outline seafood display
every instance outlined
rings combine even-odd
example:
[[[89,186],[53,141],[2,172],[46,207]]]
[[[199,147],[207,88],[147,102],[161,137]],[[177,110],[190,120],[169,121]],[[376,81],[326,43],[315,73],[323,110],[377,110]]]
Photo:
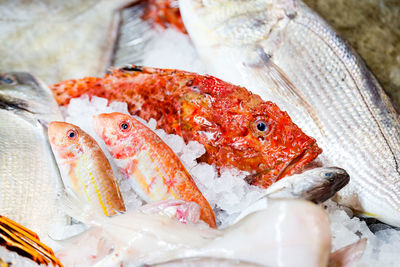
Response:
[[[0,189],[0,214],[18,222],[34,231],[43,239],[48,239],[48,234],[53,224],[64,225],[68,223],[67,218],[59,206],[57,200],[63,188],[60,175],[48,141],[45,124],[54,120],[62,120],[62,117],[48,87],[35,77],[27,73],[1,73],[0,78]]]
[[[5,247],[11,251],[14,251],[21,255],[21,256],[26,257],[39,264],[58,266],[62,266],[61,262],[56,258],[52,249],[41,243],[39,237],[33,232],[19,224],[5,217],[0,215],[0,245]],[[3,262],[0,258],[0,265],[3,266]],[[10,263],[11,267],[14,263]],[[9,266],[5,263],[4,261],[5,266]]]
[[[258,211],[243,214],[244,218],[230,228],[223,230],[214,230],[203,225],[193,224],[184,224],[164,216],[149,215],[138,212],[128,213],[109,218],[103,218],[97,221],[97,225],[77,239],[64,251],[60,251],[57,255],[61,261],[68,265],[72,265],[77,262],[83,262],[70,255],[74,255],[73,250],[82,247],[97,247],[98,242],[102,240],[101,250],[97,255],[112,247],[111,253],[95,258],[96,264],[106,266],[114,265],[120,262],[130,262],[151,264],[189,257],[212,257],[237,260],[265,266],[326,266],[330,255],[330,235],[329,224],[324,210],[310,202],[300,200],[266,201],[265,199],[256,204]],[[95,217],[76,210],[75,213],[80,215],[80,221],[88,221],[87,217],[91,217],[92,223],[96,221]],[[89,258],[87,265],[93,264],[93,258]],[[263,227],[254,227],[258,225],[263,225]]]
[[[128,107],[131,114],[137,115],[146,120],[153,118],[157,120],[157,125],[169,133],[181,135],[185,141],[195,140],[205,146],[206,153],[201,160],[219,167],[234,167],[250,173],[248,180],[253,184],[266,187],[285,176],[295,173],[318,156],[322,151],[317,145],[315,140],[305,134],[291,120],[287,113],[283,112],[272,102],[264,101],[258,96],[251,93],[244,88],[230,84],[211,76],[205,76],[177,70],[168,70],[132,66],[116,70],[102,78],[87,78],[65,81],[51,86],[55,98],[60,105],[68,104],[70,99],[85,94],[105,97],[111,101],[122,101],[128,103]]]
[[[195,202],[201,207],[201,219],[208,223],[210,227],[216,228],[215,216],[209,204],[197,187],[195,183],[179,159],[174,153],[157,135],[144,125],[132,117],[125,114],[117,113],[101,114],[94,118],[94,127],[97,134],[102,138],[121,171],[132,184],[136,192],[147,202],[152,202],[169,199],[181,199],[190,202]]]
[[[400,118],[382,87],[361,58],[325,21],[302,1],[322,3],[318,0],[112,0],[88,1],[0,0],[0,131],[0,266],[271,266],[328,267],[397,266],[399,261],[400,219]],[[396,69],[386,61],[388,74],[396,85]],[[381,12],[392,3],[380,3]],[[396,53],[388,49],[394,63]]]
[[[226,80],[246,87],[263,98],[271,100],[288,113],[293,120],[304,132],[313,136],[324,151],[321,160],[326,164],[339,166],[347,171],[351,178],[349,184],[338,193],[337,201],[352,208],[358,213],[374,217],[391,225],[400,226],[400,171],[399,167],[400,149],[400,124],[398,115],[376,79],[361,59],[321,18],[300,1],[268,1],[264,0],[242,1],[215,1],[181,0],[180,9],[186,27],[200,55],[213,75]]]
[[[124,204],[115,176],[109,162],[101,149],[95,140],[89,135],[78,127],[74,125],[63,122],[53,121],[48,125],[48,134],[53,151],[62,174],[63,181],[67,188],[69,186],[74,193],[79,194],[82,198],[86,198],[93,208],[102,210],[106,216],[111,216],[126,210]]]

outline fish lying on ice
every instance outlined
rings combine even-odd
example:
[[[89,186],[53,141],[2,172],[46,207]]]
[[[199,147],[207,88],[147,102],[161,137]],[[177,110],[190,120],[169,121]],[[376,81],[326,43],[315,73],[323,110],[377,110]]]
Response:
[[[285,176],[294,173],[317,157],[322,151],[317,145],[315,139],[304,134],[301,129],[294,124],[286,112],[282,112],[273,102],[264,101],[258,96],[251,93],[244,88],[227,83],[211,76],[204,76],[182,71],[131,66],[120,69],[116,69],[102,78],[88,78],[66,81],[51,86],[54,96],[60,105],[67,105],[71,98],[78,97],[84,94],[93,95],[106,98],[111,101],[127,102],[129,111],[133,115],[137,115],[146,120],[152,118],[156,119],[158,126],[168,133],[182,136],[185,141],[195,140],[204,145],[206,152],[200,160],[221,167],[234,167],[250,173],[249,179],[253,184],[266,187]]]
[[[105,217],[96,217],[86,212],[74,211],[81,221],[96,225],[57,254],[60,260],[68,265],[78,263],[84,259],[90,261],[87,265],[106,266],[117,265],[121,263],[148,264],[153,264],[181,258],[196,257],[206,257],[237,260],[267,266],[327,266],[331,246],[329,224],[325,211],[320,207],[307,201],[299,200],[269,201],[266,206],[264,199],[259,210],[245,217],[233,226],[221,231],[211,229],[204,224],[183,224],[174,219],[162,216],[144,214],[136,211],[109,218]],[[89,257],[82,255],[78,258],[73,256],[79,247],[88,247],[96,248]]]
[[[136,193],[146,202],[154,202],[167,199],[181,199],[190,202],[195,202],[201,207],[201,214],[200,218],[207,223],[213,228],[216,228],[215,215],[209,204],[197,187],[194,181],[177,156],[168,145],[163,142],[160,137],[136,119],[128,115],[120,113],[99,114],[93,118],[94,128],[98,136],[103,140],[115,161],[121,172],[131,183]]]
[[[55,257],[53,250],[42,243],[37,235],[33,232],[21,225],[5,217],[0,215],[0,245],[6,248],[10,251],[14,251],[18,253],[21,257],[25,257],[30,259],[38,264],[50,265],[55,266],[62,266],[61,262]],[[1,255],[1,257],[7,258],[7,255]],[[0,257],[0,266],[3,266],[1,261]],[[16,263],[12,262],[11,265],[12,266]],[[25,261],[27,265],[29,261]],[[24,264],[21,261],[20,264]]]
[[[350,178],[346,171],[337,167],[320,167],[314,168],[305,171],[300,174],[295,174],[279,181],[267,188],[266,193],[270,198],[298,198],[310,200],[317,203],[326,201],[342,188],[349,182]]]
[[[121,9],[125,6],[138,1],[134,0],[78,0],[68,1],[58,0],[46,1],[42,0],[32,1],[0,1],[0,39],[1,43],[0,52],[1,56],[0,71],[25,71],[35,74],[48,84],[64,79],[86,75],[99,75],[105,71],[111,62],[114,54],[114,46],[118,37],[121,17]]]
[[[265,99],[269,99],[288,112],[295,123],[299,125],[304,132],[313,136],[324,151],[321,159],[324,164],[340,166],[348,172],[351,178],[350,183],[337,194],[337,201],[359,212],[396,226],[400,226],[400,123],[398,115],[376,79],[361,59],[323,20],[300,1],[262,0],[239,1],[223,0],[216,1],[184,0],[180,3],[180,10],[186,27],[200,55],[213,74],[223,79],[245,86]]]
[[[103,211],[106,216],[111,216],[117,213],[126,211],[124,203],[114,173],[108,160],[97,143],[92,137],[77,126],[65,122],[53,121],[48,125],[48,134],[51,146],[62,175],[63,180],[66,187],[71,186],[74,192],[87,199],[87,201]]]
[[[14,220],[38,233],[42,240],[48,239],[48,233],[54,224],[67,224],[67,219],[60,209],[57,200],[63,189],[61,178],[47,138],[46,130],[42,124],[55,120],[62,120],[57,104],[54,100],[49,88],[40,81],[28,73],[2,73],[0,77],[0,198],[0,214]]]

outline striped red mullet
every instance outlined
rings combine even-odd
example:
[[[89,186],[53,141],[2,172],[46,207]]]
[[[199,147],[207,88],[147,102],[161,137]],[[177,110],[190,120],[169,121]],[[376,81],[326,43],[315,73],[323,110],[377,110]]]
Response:
[[[209,204],[197,187],[195,183],[179,159],[171,149],[151,130],[131,116],[119,113],[112,113],[110,114],[101,114],[94,117],[94,128],[98,135],[102,138],[121,171],[129,180],[138,194],[147,202],[152,202],[169,199],[180,199],[190,202],[196,202],[200,207],[201,211],[200,218],[214,228],[216,227],[215,216]]]
[[[54,121],[49,124],[48,133],[52,149],[54,153],[63,178],[64,183],[72,188],[76,194],[87,200],[93,208],[101,209],[106,216],[110,216],[114,215],[118,212],[125,212],[125,207],[117,182],[110,164],[103,152],[97,143],[92,137],[77,126],[67,123]]]

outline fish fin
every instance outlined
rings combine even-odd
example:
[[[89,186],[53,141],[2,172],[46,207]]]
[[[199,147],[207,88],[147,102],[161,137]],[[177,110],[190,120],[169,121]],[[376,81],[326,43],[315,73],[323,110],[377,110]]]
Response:
[[[142,1],[129,7],[127,7],[121,10],[121,20],[119,30],[119,34],[114,51],[113,57],[110,66],[115,66],[120,67],[129,64],[134,64],[141,65],[143,61],[143,53],[144,49],[149,43],[155,35],[155,32],[152,28],[151,23],[142,19],[146,3],[143,1]]]
[[[268,206],[268,198],[263,194],[258,200],[254,202],[243,210],[241,212],[235,219],[232,224],[233,225],[249,215],[258,211],[266,209]]]
[[[73,218],[90,226],[97,225],[101,224],[105,218],[104,214],[100,207],[95,207],[97,206],[92,207],[88,201],[81,196],[75,194],[72,190],[67,187],[62,194],[60,199],[60,203],[63,208],[67,214]]]
[[[326,135],[322,123],[318,117],[317,113],[313,107],[308,103],[303,94],[293,83],[283,70],[278,66],[274,63],[271,57],[262,47],[258,47],[256,50],[258,56],[256,62],[258,63],[245,64],[245,66],[250,67],[256,75],[256,77],[260,77],[261,79],[265,79],[265,74],[276,86],[275,91],[286,100],[288,100],[295,106],[300,108],[304,108],[306,112],[311,118],[315,123],[319,129],[322,135]],[[270,90],[274,90],[271,87]]]
[[[333,252],[330,256],[328,267],[350,267],[355,265],[355,264],[360,258],[363,254],[366,247],[367,242],[367,238],[363,238],[358,241]]]
[[[55,266],[62,266],[59,260],[56,258],[52,249],[41,242],[37,234],[17,223],[6,217],[0,215],[0,238],[2,245],[4,244],[6,248],[8,248],[13,251],[14,251],[23,256],[31,259],[39,264],[45,264],[47,265],[51,263]]]

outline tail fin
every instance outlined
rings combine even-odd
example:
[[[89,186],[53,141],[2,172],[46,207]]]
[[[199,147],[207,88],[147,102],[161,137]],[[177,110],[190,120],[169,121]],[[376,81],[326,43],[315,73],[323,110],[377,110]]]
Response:
[[[70,190],[67,189],[62,195],[60,199],[61,205],[64,209],[67,214],[73,218],[84,223],[89,226],[96,226],[101,225],[106,217],[101,209],[90,205],[84,198],[75,194]]]
[[[27,257],[39,264],[44,264],[49,265],[50,263],[55,266],[62,266],[61,262],[56,258],[52,249],[41,243],[39,238],[36,233],[33,232],[19,224],[5,217],[0,215],[0,244],[5,245],[6,248],[11,251],[15,251],[17,253],[22,256]]]

